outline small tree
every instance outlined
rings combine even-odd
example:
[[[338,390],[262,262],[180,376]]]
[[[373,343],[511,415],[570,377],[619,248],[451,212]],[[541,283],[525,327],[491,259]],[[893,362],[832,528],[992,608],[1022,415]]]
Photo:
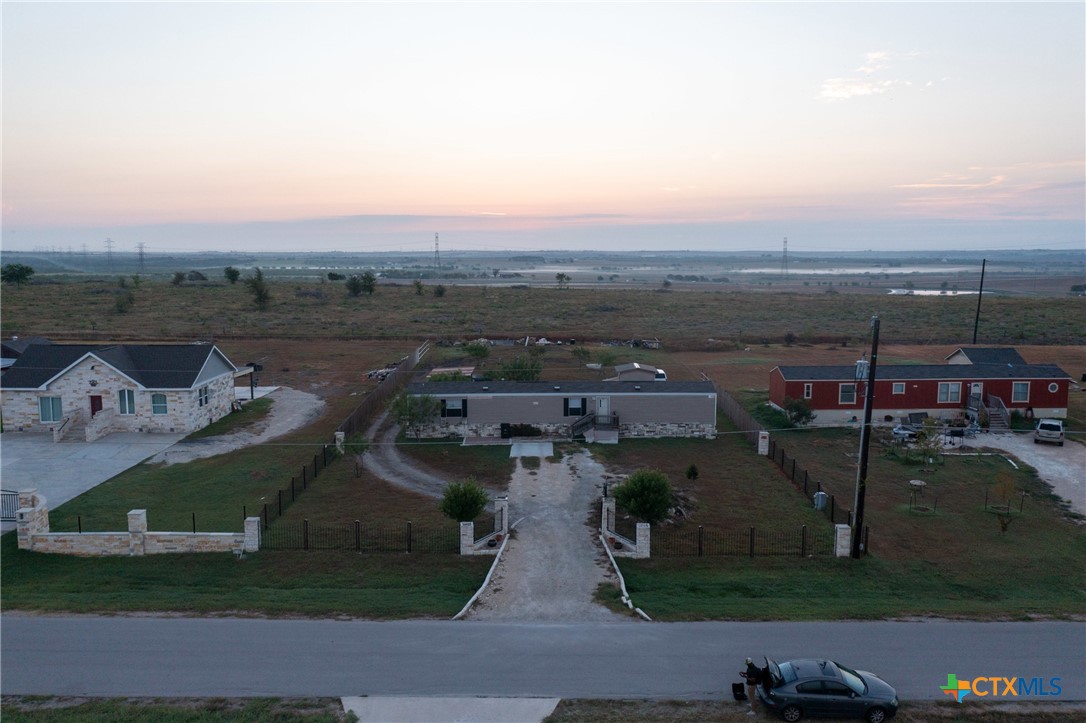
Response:
[[[192,281],[206,281],[207,277],[202,273],[196,270],[192,270],[186,276],[187,280]]]
[[[696,465],[692,463],[687,469],[685,475],[688,480],[692,482],[696,481],[699,475],[699,471]]]
[[[357,275],[353,275],[345,282],[345,287],[348,293],[352,297],[356,297],[360,296],[364,289],[364,281]]]
[[[564,273],[560,272],[555,275],[558,286],[558,288],[562,289],[567,288],[571,280],[571,277]]]
[[[787,332],[784,337],[785,345],[789,347],[795,343],[797,339],[796,335],[792,332]]]
[[[445,489],[442,501],[439,504],[439,509],[448,517],[459,522],[472,521],[485,509],[490,497],[472,476],[461,482],[452,482]]]
[[[236,284],[240,277],[241,273],[238,269],[232,266],[229,266],[224,269],[224,276],[231,285]]]
[[[376,276],[373,272],[366,270],[360,277],[362,284],[362,290],[368,295],[372,295],[375,290],[377,281]]]
[[[246,278],[244,282],[249,291],[253,294],[254,300],[259,309],[266,309],[270,302],[271,298],[270,289],[260,268],[254,268],[254,272],[252,276]]]
[[[417,440],[421,435],[421,425],[436,416],[440,410],[440,401],[432,396],[426,395],[414,396],[402,391],[393,401],[389,410],[397,422],[407,433],[413,433]]]
[[[334,272],[327,272],[327,279],[330,281],[343,281],[346,277],[345,275],[340,273]]]
[[[35,271],[32,267],[22,264],[5,264],[0,270],[0,278],[3,282],[12,284],[19,286],[28,281]]]
[[[591,356],[590,350],[584,346],[577,345],[577,346],[570,347],[570,352],[574,359],[581,363],[587,363]]]
[[[172,285],[177,286],[181,286],[184,282],[186,277],[185,272],[178,271],[174,273],[171,282]]]
[[[424,285],[422,281],[416,278],[413,282],[414,291],[417,296],[422,296],[424,292]]]
[[[813,414],[809,403],[806,399],[797,399],[786,396],[783,402],[783,408],[787,416],[790,423],[796,426],[804,426],[814,419],[816,415]]]
[[[672,505],[672,493],[669,480],[664,473],[656,469],[642,468],[633,473],[624,483],[615,488],[614,495],[616,502],[629,512],[650,524],[655,524],[665,518],[669,509]]]
[[[441,298],[445,296],[446,292],[446,288],[443,284],[438,284],[433,287],[433,295],[437,298]]]
[[[538,381],[543,369],[543,363],[541,359],[531,357],[527,355],[521,355],[505,362],[500,367],[499,374],[501,378],[512,381]]]
[[[670,290],[670,289],[672,285],[672,281],[668,279],[664,279],[661,285],[664,290]]]

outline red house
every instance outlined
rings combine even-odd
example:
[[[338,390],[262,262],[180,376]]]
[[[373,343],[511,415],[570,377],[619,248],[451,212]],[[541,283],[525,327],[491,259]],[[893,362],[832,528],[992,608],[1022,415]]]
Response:
[[[1016,410],[1028,416],[1066,418],[1071,376],[1054,364],[1027,364],[1013,349],[960,349],[947,358],[949,363],[940,365],[877,365],[873,400],[872,422],[893,422],[912,413],[926,413],[931,417],[946,420],[964,416],[974,419],[981,408],[986,408],[994,425],[1009,421],[1010,413]],[[816,424],[841,424],[862,417],[865,391],[855,380],[855,365],[843,366],[779,366],[770,371],[770,404],[783,408],[785,398],[806,399],[816,416]],[[1001,362],[988,361],[997,357]]]

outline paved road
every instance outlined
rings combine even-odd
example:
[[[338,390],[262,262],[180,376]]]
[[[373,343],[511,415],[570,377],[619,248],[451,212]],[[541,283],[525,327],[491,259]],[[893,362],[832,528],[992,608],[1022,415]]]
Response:
[[[397,622],[6,615],[2,617],[3,655],[0,665],[4,693],[107,696],[347,696],[370,695],[718,699],[736,679],[742,657],[764,653],[780,658],[820,653],[887,677],[905,700],[938,699],[949,672],[962,677],[1061,677],[1062,700],[1086,700],[1086,624],[1080,622],[986,623],[938,621],[914,622],[795,623],[646,623],[544,624],[432,621]]]

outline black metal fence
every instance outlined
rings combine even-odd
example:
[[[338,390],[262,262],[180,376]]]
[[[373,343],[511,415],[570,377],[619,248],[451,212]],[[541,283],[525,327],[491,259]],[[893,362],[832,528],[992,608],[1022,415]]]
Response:
[[[814,504],[814,496],[823,489],[820,482],[814,480],[806,469],[801,466],[795,457],[788,455],[785,449],[770,434],[768,456],[789,479],[795,488]],[[767,430],[747,412],[740,403],[724,390],[715,385],[717,394],[718,407],[745,435],[750,444],[757,446],[759,433]],[[831,494],[827,494],[819,508],[833,524],[852,524],[852,512]],[[869,550],[867,543],[870,528],[864,527],[864,554]]]
[[[702,526],[658,529],[653,531],[651,542],[653,556],[668,557],[746,556],[753,557],[780,556],[808,557],[817,556],[832,556],[834,552],[834,530],[828,529],[811,531],[805,525],[798,529],[789,531],[758,530],[754,527],[744,530],[705,530]]]
[[[259,515],[262,520],[262,527],[264,534],[268,533],[271,523],[281,517],[284,513],[338,455],[334,445],[324,443],[319,454],[302,464],[297,475],[292,476],[288,485],[276,491],[265,501],[253,506],[245,505],[242,509],[242,519],[251,515]],[[336,430],[349,436],[364,429],[365,425],[383,408],[389,398],[397,392],[410,378],[412,371],[431,346],[428,340],[401,360],[399,364],[363,401]]]
[[[455,523],[421,526],[408,522],[379,525],[363,524],[357,520],[352,523],[310,523],[307,519],[300,522],[280,522],[263,531],[261,535],[261,549],[279,550],[334,551],[351,551],[363,553],[410,553],[425,554],[429,553],[454,554],[459,552],[459,526]]]
[[[18,505],[18,491],[0,490],[0,520],[7,521],[15,521],[17,517]]]

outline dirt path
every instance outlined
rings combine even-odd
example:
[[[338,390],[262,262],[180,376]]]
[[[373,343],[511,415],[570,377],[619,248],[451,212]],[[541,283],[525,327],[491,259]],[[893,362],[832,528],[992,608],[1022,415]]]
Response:
[[[365,433],[371,444],[363,456],[363,465],[365,469],[391,484],[438,499],[442,497],[448,480],[434,472],[421,468],[417,463],[401,454],[396,445],[396,439],[399,433],[399,426],[389,421],[387,412],[383,412],[371,425]]]
[[[633,617],[616,614],[592,601],[598,585],[615,580],[597,537],[598,504],[604,482],[604,469],[584,450],[554,463],[543,458],[539,470],[527,470],[519,462],[509,485],[510,516],[517,524],[490,585],[467,616],[473,620],[536,622],[634,621]]]
[[[233,433],[219,436],[179,442],[151,458],[148,462],[157,463],[164,462],[169,465],[210,457],[268,441],[310,424],[319,417],[326,403],[316,395],[286,387],[280,387],[268,395],[273,401],[267,416],[253,427],[240,430]]]

